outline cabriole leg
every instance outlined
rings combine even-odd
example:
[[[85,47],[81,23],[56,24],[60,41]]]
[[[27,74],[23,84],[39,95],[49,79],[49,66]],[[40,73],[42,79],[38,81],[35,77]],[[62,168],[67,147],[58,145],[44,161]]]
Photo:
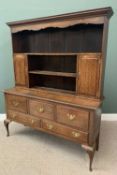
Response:
[[[11,121],[7,119],[5,121],[4,119],[4,124],[7,132],[7,136],[10,136],[9,127],[9,125]]]
[[[96,146],[92,147],[86,145],[82,145],[82,148],[88,153],[89,159],[89,171],[92,171],[92,165],[95,151],[95,147]]]
[[[96,140],[96,151],[100,150],[99,149],[99,133]]]
[[[88,152],[90,162],[89,163],[89,171],[92,171],[92,166],[94,154],[94,151],[91,151],[87,150],[87,154]]]

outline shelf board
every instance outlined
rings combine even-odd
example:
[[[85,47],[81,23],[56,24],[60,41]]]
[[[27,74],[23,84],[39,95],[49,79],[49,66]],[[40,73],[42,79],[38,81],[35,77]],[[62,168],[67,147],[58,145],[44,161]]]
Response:
[[[76,56],[80,53],[75,52],[77,53],[73,52],[75,53],[71,52],[68,52],[64,53],[66,52],[62,53],[56,53],[58,52],[55,53],[51,52],[53,53],[49,52],[50,53],[46,52],[42,53],[43,52],[36,52],[38,53],[34,52],[20,52],[22,53],[18,52],[20,53],[17,52],[13,53],[17,55],[18,54],[24,54],[28,56],[67,56],[65,57],[69,56],[73,56],[78,57]]]
[[[68,52],[70,53],[26,53],[24,54],[31,55],[40,55],[45,56],[43,55],[48,56],[71,56],[69,55],[74,56],[75,56],[79,53],[72,53]]]
[[[76,92],[77,91],[67,90],[60,89],[47,87],[37,86],[35,86],[30,89],[37,89],[51,91],[60,92],[64,93],[75,94]]]
[[[92,53],[97,55],[97,54],[101,55],[101,52],[92,52],[94,51],[90,52],[86,51],[88,52],[73,52],[75,53],[71,52],[68,52],[64,53],[66,52],[62,53],[56,53],[58,52],[55,53],[51,52],[53,53],[49,52],[50,53],[45,52],[47,53],[43,52],[45,53],[39,52],[35,53],[37,52],[14,52],[14,54],[24,54],[32,56],[34,55],[35,57],[36,55],[39,56],[37,55],[42,56],[75,56],[83,54],[92,54]]]
[[[46,75],[57,76],[70,77],[76,77],[77,74],[76,73],[62,72],[48,71],[34,70],[33,71],[29,71],[30,74],[35,74]]]

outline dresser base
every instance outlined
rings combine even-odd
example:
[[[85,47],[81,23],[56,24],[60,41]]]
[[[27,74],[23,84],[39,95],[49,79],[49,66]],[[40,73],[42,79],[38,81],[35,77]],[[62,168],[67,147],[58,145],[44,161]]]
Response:
[[[96,149],[98,152],[99,148],[99,133],[98,136],[94,145],[92,146],[85,145],[81,145],[82,148],[88,153],[89,159],[89,171],[92,171],[93,170],[92,167],[93,160],[95,152]],[[4,125],[6,129],[7,133],[7,137],[10,136],[9,125],[12,121],[13,120],[5,119],[4,121]]]

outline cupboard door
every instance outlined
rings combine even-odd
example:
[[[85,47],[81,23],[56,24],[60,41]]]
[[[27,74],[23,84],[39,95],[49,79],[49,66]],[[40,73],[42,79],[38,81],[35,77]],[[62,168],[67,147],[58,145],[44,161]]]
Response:
[[[15,75],[16,85],[23,86],[28,86],[28,77],[27,62],[27,56],[24,54],[14,54],[14,67]]]
[[[80,95],[93,96],[98,98],[100,95],[100,89],[99,91],[100,85],[100,71],[101,55],[99,54],[93,53],[95,54],[80,54],[79,57],[78,71],[79,71],[78,88],[78,94]]]

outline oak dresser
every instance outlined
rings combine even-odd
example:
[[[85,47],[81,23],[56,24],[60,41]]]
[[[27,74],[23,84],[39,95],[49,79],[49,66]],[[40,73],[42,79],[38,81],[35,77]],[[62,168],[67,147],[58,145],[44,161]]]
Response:
[[[101,108],[103,100],[103,86],[107,43],[107,38],[109,18],[112,16],[113,12],[110,6],[105,8],[97,9],[78,12],[29,20],[7,23],[10,27],[12,36],[13,54],[15,81],[15,87],[5,90],[5,95],[7,118],[4,122],[7,132],[8,137],[9,135],[9,123],[14,121],[38,130],[45,132],[79,143],[84,150],[88,153],[90,162],[89,165],[89,170],[92,171],[92,163],[95,150],[98,150],[99,144],[100,125],[101,117]]]

